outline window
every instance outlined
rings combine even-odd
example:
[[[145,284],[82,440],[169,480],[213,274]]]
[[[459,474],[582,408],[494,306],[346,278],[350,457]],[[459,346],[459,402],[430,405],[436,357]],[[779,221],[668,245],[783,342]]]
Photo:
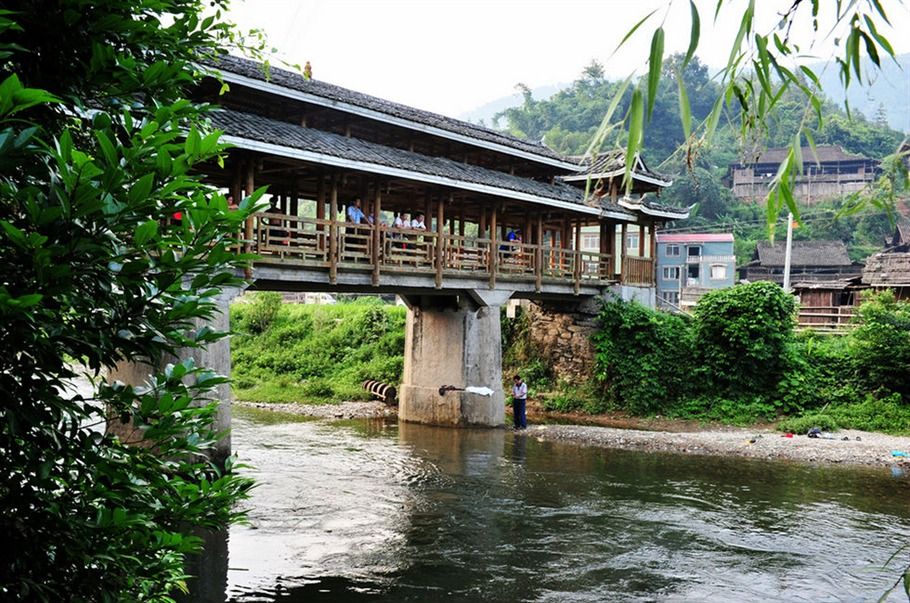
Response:
[[[599,234],[584,234],[582,242],[582,250],[599,250],[600,240]]]
[[[680,245],[668,245],[666,248],[666,257],[680,257]]]
[[[710,278],[713,280],[722,280],[727,278],[727,266],[722,264],[713,264],[710,268]]]
[[[689,258],[695,257],[699,257],[701,254],[701,246],[688,246],[687,249],[687,254]]]
[[[679,280],[680,274],[680,266],[668,266],[663,268],[662,274],[663,276],[663,280],[670,280],[672,281]]]
[[[661,295],[663,302],[670,305],[678,307],[679,303],[679,291],[662,291]]]
[[[626,238],[626,250],[638,250],[639,246],[639,233],[627,233]]]
[[[697,286],[700,281],[700,269],[698,264],[691,264],[687,266],[687,286]]]

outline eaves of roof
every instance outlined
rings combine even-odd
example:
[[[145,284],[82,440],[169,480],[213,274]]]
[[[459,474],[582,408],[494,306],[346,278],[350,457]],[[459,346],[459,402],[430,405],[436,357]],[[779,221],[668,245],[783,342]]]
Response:
[[[618,207],[592,207],[584,204],[582,191],[568,185],[545,183],[439,157],[430,157],[416,153],[267,118],[262,116],[220,109],[211,114],[213,124],[225,132],[222,140],[239,148],[325,165],[357,170],[539,204],[571,211],[627,221],[635,221],[635,214]]]

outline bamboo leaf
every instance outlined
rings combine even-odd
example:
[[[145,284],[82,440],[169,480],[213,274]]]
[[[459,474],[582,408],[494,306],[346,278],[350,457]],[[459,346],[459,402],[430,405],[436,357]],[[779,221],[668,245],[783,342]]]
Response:
[[[680,117],[685,137],[688,139],[691,133],[691,120],[692,118],[690,105],[685,85],[681,73],[677,73],[677,77],[679,104]]]
[[[865,45],[867,53],[872,61],[877,67],[881,68],[880,60],[876,46],[871,37],[864,32],[861,32],[861,36]]]
[[[693,56],[698,45],[700,36],[700,18],[698,10],[695,4],[694,0],[690,0],[691,24],[689,45],[683,64],[683,68],[687,65]]]
[[[657,12],[657,8],[644,17],[631,28],[626,34],[611,54],[611,56],[616,53],[635,32],[649,19]]]
[[[754,0],[750,0],[748,5],[743,15],[737,35],[731,49],[727,65],[727,71],[731,68],[739,52],[746,35],[751,29],[754,12]]]
[[[636,89],[633,94],[629,117],[630,121],[625,161],[625,170],[624,179],[627,195],[631,190],[632,182],[631,175],[631,171],[637,155],[640,150],[644,123],[644,105],[640,89]]]
[[[877,30],[873,21],[868,16],[864,15],[864,19],[866,23],[870,33],[877,42],[879,46],[883,49],[895,60],[895,53],[888,39],[881,35]]]
[[[611,123],[613,115],[625,94],[632,79],[631,75],[624,80],[616,91],[605,115],[598,129],[584,154],[585,156],[589,156],[600,151],[600,147],[608,132],[616,126]]]
[[[661,26],[653,34],[652,39],[649,60],[648,91],[648,108],[647,113],[648,119],[650,119],[656,99],[657,89],[659,83],[661,72],[664,47],[664,31]]]

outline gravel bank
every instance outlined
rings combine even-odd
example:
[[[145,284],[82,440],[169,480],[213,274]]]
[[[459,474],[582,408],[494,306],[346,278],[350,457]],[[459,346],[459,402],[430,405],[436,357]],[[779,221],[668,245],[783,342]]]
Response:
[[[359,419],[392,417],[397,415],[397,409],[377,401],[351,401],[338,404],[309,404],[287,403],[261,403],[241,401],[233,401],[234,405],[242,407],[254,408],[317,418],[336,419]]]
[[[673,453],[720,456],[739,456],[760,459],[873,466],[900,465],[910,471],[910,457],[893,457],[892,450],[910,453],[910,438],[850,430],[839,431],[830,435],[831,439],[811,438],[800,434],[788,439],[779,432],[764,428],[738,428],[726,426],[706,429],[694,429],[686,422],[664,421],[659,430],[646,430],[588,425],[530,425],[527,435],[543,440],[573,442],[578,444],[628,450],[669,452]],[[395,417],[398,409],[377,401],[319,405],[291,403],[287,404],[235,401],[234,405],[325,419],[358,419]]]
[[[894,450],[910,453],[910,438],[850,430],[838,431],[830,436],[834,439],[810,438],[800,434],[788,439],[777,431],[740,429],[687,432],[648,431],[592,426],[565,425],[536,425],[528,428],[528,435],[544,440],[568,441],[582,444],[630,450],[670,452],[688,454],[733,456],[814,463],[827,463],[878,466],[900,465],[910,470],[910,458],[891,456]]]

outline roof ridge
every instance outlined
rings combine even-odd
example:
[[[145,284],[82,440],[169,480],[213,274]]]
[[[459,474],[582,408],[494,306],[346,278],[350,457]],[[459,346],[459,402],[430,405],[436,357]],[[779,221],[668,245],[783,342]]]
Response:
[[[230,55],[223,55],[217,59],[202,59],[203,64],[232,73],[261,80],[283,88],[305,92],[425,125],[430,125],[455,134],[460,134],[537,155],[544,159],[556,160],[566,163],[574,163],[570,158],[538,142],[522,139],[507,133],[438,113],[421,109],[320,80],[308,79],[290,70],[269,66],[268,80],[262,70],[262,63],[247,58]]]

